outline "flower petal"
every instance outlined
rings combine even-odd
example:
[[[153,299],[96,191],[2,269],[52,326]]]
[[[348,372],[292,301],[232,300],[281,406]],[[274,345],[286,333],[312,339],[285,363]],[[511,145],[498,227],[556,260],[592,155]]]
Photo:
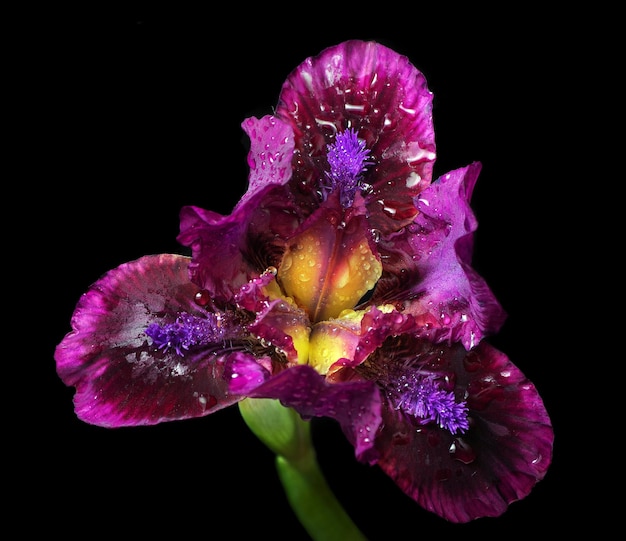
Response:
[[[432,95],[427,87],[425,78],[406,57],[376,42],[351,40],[329,48],[301,63],[289,76],[283,85],[275,115],[292,124],[296,140],[294,164],[294,176],[299,186],[314,185],[325,166],[326,146],[333,142],[336,134],[352,127],[365,142],[375,166],[368,168],[367,181],[373,188],[367,199],[370,225],[384,234],[398,229],[410,221],[415,214],[412,198],[430,183],[435,155],[435,144],[432,117]]]
[[[399,410],[384,408],[382,432],[375,445],[381,455],[379,465],[398,485],[401,489],[425,508],[452,522],[466,522],[477,518],[502,514],[511,503],[527,496],[535,484],[544,477],[551,462],[554,435],[550,420],[536,388],[505,355],[484,341],[468,353],[460,345],[443,349],[436,357],[438,364],[431,368],[456,374],[456,394],[462,398],[467,395],[471,428],[464,434],[455,436],[433,424],[421,426]]]
[[[415,331],[415,321],[413,317],[396,311],[389,305],[380,308],[373,306],[363,311],[346,311],[338,318],[318,323],[312,330],[309,362],[319,372],[326,375],[328,380],[336,382],[351,377],[352,369],[362,363],[372,352],[381,347],[387,338]]]
[[[356,381],[333,384],[327,383],[324,378],[308,365],[300,365],[283,371],[248,393],[249,397],[279,399],[284,406],[295,408],[304,418],[319,417],[329,417],[338,421],[345,435],[354,446],[357,458],[363,461],[371,462],[374,458],[373,439],[381,423],[381,400],[379,390],[373,382],[365,381]]]
[[[471,266],[473,236],[477,223],[469,203],[481,166],[477,161],[469,166],[452,171],[434,182],[415,199],[419,213],[412,224],[403,231],[379,240],[378,248],[385,263],[383,274],[371,302],[381,302],[385,300],[402,301],[402,309],[416,317],[424,329],[423,337],[435,341],[462,342],[469,350],[485,336],[496,333],[505,321],[506,314],[486,283]]]
[[[300,221],[291,202],[291,195],[283,186],[291,178],[291,160],[293,152],[293,137],[291,127],[275,117],[265,116],[259,120],[253,117],[247,119],[242,123],[242,127],[251,140],[251,148],[248,154],[250,169],[248,190],[228,216],[195,206],[184,206],[180,213],[180,232],[177,238],[178,242],[192,249],[192,261],[189,267],[190,279],[200,287],[210,292],[213,298],[227,301],[244,284],[270,266],[277,266],[284,248],[280,241],[292,233]],[[215,254],[220,254],[219,266],[215,264]]]
[[[184,357],[150,347],[145,331],[151,323],[174,320],[179,312],[202,316],[202,311],[193,301],[198,288],[189,281],[187,268],[190,260],[183,256],[162,254],[144,257],[122,265],[104,275],[82,296],[72,317],[72,329],[56,348],[55,357],[58,373],[65,384],[76,388],[74,402],[77,416],[85,422],[107,427],[157,424],[161,422],[203,416],[237,402],[239,398],[228,393],[227,383],[222,378],[222,367],[213,353],[191,352]]]
[[[291,177],[291,161],[293,156],[294,142],[293,132],[290,125],[273,116],[267,115],[259,119],[251,117],[242,122],[242,127],[250,139],[251,147],[247,158],[250,169],[248,190],[240,200],[238,206],[243,204],[263,187],[272,184],[285,184]]]
[[[370,249],[369,230],[365,216],[357,215],[347,218],[340,209],[339,203],[334,207],[329,203],[338,199],[336,193],[307,220],[299,234],[289,240],[289,244],[279,267],[277,279],[288,296],[293,297],[297,304],[305,309],[313,322],[324,320],[337,316],[342,310],[354,307],[362,296],[373,288],[380,275],[382,267],[377,255]]]
[[[246,282],[264,272],[269,266],[278,266],[284,250],[284,239],[291,235],[299,223],[299,219],[295,214],[290,204],[290,196],[282,186],[269,185],[252,194],[228,216],[194,206],[183,207],[180,214],[180,232],[177,239],[182,245],[190,247],[192,251],[192,261],[189,266],[190,279],[200,287],[210,292],[213,298],[220,300],[229,300]],[[220,255],[218,265],[215,258],[216,253]]]
[[[229,381],[229,389],[234,393],[241,395],[245,395],[265,381],[271,376],[271,360],[267,358],[256,359],[242,352],[234,352],[226,358],[224,365],[224,378]]]
[[[274,348],[282,353],[290,363],[306,363],[309,353],[309,346],[310,324],[308,318],[301,309],[281,298],[267,303],[266,309],[258,313],[255,321],[248,326],[248,331],[265,344],[270,344]]]

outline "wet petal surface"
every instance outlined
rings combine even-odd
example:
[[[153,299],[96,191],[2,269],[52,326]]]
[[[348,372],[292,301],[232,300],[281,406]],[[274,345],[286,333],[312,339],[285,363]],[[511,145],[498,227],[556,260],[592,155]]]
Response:
[[[324,50],[319,55],[307,59],[290,74],[282,88],[275,115],[293,126],[295,138],[294,178],[304,186],[313,186],[327,167],[326,158],[326,146],[333,142],[337,133],[352,127],[365,142],[374,163],[365,176],[365,181],[373,188],[366,198],[371,227],[385,234],[398,229],[412,219],[415,214],[412,198],[430,183],[435,155],[434,131],[432,121],[432,95],[427,87],[425,78],[405,57],[378,43],[352,40]]]
[[[403,230],[380,240],[379,247],[385,262],[384,271],[371,302],[391,301],[421,322],[423,338],[438,342],[462,342],[468,350],[484,337],[498,331],[506,318],[506,314],[485,281],[471,266],[473,251],[473,236],[477,223],[469,202],[481,167],[478,163],[450,172],[436,181],[415,199],[419,213],[413,222]]]
[[[301,233],[290,239],[287,249],[278,269],[278,279],[287,295],[294,298],[296,302],[306,310],[312,322],[324,320],[337,316],[342,310],[354,307],[362,296],[374,287],[380,275],[382,266],[376,254],[371,251],[369,243],[367,223],[363,216],[355,216],[345,223],[342,211],[324,206],[307,220]]]
[[[110,271],[94,284],[81,298],[72,317],[72,330],[57,347],[55,353],[58,374],[67,386],[76,386],[75,403],[76,416],[89,423],[110,427],[157,424],[161,422],[203,416],[237,402],[238,397],[229,393],[227,385],[222,379],[222,367],[215,352],[205,349],[181,357],[172,350],[165,353],[152,346],[144,331],[151,323],[173,322],[181,311],[202,317],[202,312],[193,301],[198,288],[188,280],[189,257],[163,254],[156,256],[147,256]]]
[[[401,411],[390,408],[383,408],[383,429],[376,446],[382,456],[378,464],[405,492],[425,508],[452,522],[466,522],[477,518],[502,514],[511,503],[527,496],[536,483],[544,477],[551,461],[554,435],[550,420],[536,388],[506,356],[483,341],[474,351],[467,352],[459,345],[451,349],[445,348],[435,356],[430,368],[455,374],[455,391],[461,398],[466,395],[471,427],[465,434],[455,435],[433,424],[421,425]]]

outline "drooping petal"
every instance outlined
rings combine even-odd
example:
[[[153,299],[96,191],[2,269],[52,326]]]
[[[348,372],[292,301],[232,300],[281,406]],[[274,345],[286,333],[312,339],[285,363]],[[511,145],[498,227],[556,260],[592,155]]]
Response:
[[[55,353],[57,372],[66,385],[77,388],[74,399],[76,415],[83,421],[106,427],[156,424],[161,422],[203,416],[237,402],[239,398],[228,391],[227,383],[222,379],[222,366],[218,361],[219,351],[194,350],[182,357],[173,350],[163,351],[150,344],[146,330],[153,323],[174,322],[180,312],[203,317],[203,312],[194,302],[197,287],[188,280],[189,257],[162,254],[144,257],[111,270],[90,287],[80,298],[71,320],[72,331],[68,333],[57,347]]]
[[[356,457],[365,462],[372,462],[376,455],[373,447],[375,435],[381,423],[381,400],[379,390],[373,382],[365,381],[355,381],[338,384],[330,384],[310,366],[300,365],[283,371],[269,379],[264,383],[247,393],[249,397],[278,399],[284,406],[291,407],[300,413],[304,418],[319,417],[329,417],[338,421],[345,435],[354,446]]]
[[[378,247],[385,260],[384,271],[371,302],[391,301],[402,304],[402,309],[412,314],[422,323],[423,337],[435,341],[462,342],[468,350],[485,336],[498,332],[506,318],[506,314],[486,283],[471,266],[473,246],[473,234],[478,224],[469,203],[481,166],[477,161],[466,167],[455,170],[436,180],[415,199],[419,213],[412,224],[405,229],[380,240]]]
[[[433,350],[432,361],[427,368],[454,374],[455,394],[461,399],[465,397],[469,411],[470,428],[466,433],[454,435],[434,424],[421,425],[403,411],[389,407],[383,408],[383,429],[375,443],[381,457],[378,464],[398,485],[401,489],[425,508],[452,522],[466,522],[480,517],[500,516],[510,504],[527,496],[536,483],[544,477],[551,462],[554,435],[550,420],[537,389],[505,355],[484,341],[468,353],[460,344],[453,347],[438,346]]]
[[[296,142],[294,162],[294,183],[301,188],[308,186],[311,191],[327,167],[326,153],[328,145],[334,142],[336,134],[353,128],[365,142],[373,165],[367,169],[366,182],[373,188],[366,198],[371,227],[385,234],[398,229],[410,221],[416,214],[412,198],[430,183],[435,155],[435,144],[432,117],[432,94],[428,89],[424,76],[403,56],[379,43],[351,40],[329,48],[303,62],[289,75],[282,88],[275,115],[293,125]]]

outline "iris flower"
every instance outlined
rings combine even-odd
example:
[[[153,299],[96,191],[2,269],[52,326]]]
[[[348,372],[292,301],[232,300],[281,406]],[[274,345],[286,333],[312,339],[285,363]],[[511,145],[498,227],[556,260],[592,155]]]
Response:
[[[472,268],[473,234],[478,225],[469,203],[482,165],[476,161],[432,180],[436,151],[432,114],[432,96],[423,74],[404,56],[377,42],[350,40],[327,49],[301,63],[285,80],[273,115],[246,118],[241,125],[250,140],[248,189],[228,216],[190,205],[181,210],[178,240],[190,253],[148,255],[107,272],[82,295],[71,318],[71,329],[54,352],[59,375],[66,385],[75,387],[74,404],[78,419],[104,427],[140,426],[204,416],[233,405],[257,399],[276,401],[305,421],[321,416],[336,419],[360,461],[380,467],[412,500],[446,520],[459,523],[502,514],[510,503],[525,498],[547,471],[552,458],[553,429],[538,390],[506,356],[483,339],[499,330],[507,315],[482,277]]]

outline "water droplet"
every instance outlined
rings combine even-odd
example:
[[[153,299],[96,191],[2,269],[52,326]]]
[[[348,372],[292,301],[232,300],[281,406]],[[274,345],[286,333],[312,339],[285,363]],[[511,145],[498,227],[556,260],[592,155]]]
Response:
[[[415,172],[411,172],[405,181],[407,189],[408,188],[412,188],[417,185],[418,185],[421,180],[421,176],[417,173]]]
[[[382,210],[383,210],[384,213],[392,217],[396,215],[397,209],[389,206],[383,206]]]
[[[194,299],[196,304],[203,307],[207,305],[210,301],[210,293],[206,290],[202,290],[198,292],[197,292]]]
[[[473,462],[476,458],[476,453],[474,450],[463,438],[457,437],[453,441],[449,448],[449,452],[452,458],[461,462],[465,464],[469,464]]]
[[[281,264],[281,272],[285,272],[289,270],[293,264],[293,260],[292,255],[288,254],[284,256],[284,257]]]

